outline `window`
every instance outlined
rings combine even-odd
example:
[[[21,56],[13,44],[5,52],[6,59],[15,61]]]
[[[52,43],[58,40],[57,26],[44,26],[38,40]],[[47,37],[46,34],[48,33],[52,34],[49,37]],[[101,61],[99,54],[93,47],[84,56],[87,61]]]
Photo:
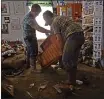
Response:
[[[50,28],[50,26],[45,26],[45,22],[43,18],[43,13],[47,10],[49,10],[53,12],[52,9],[52,7],[44,7],[46,6],[40,8],[42,8],[42,11],[36,19],[36,20],[40,26],[41,26],[49,30]],[[36,31],[37,39],[45,39],[46,38],[46,34],[45,33],[41,33],[38,31]]]
[[[42,27],[44,27],[44,28],[49,30],[50,28],[50,26],[45,26],[45,22],[43,18],[43,13],[47,10],[52,11],[53,13],[53,9],[52,6],[41,6],[42,10],[40,14],[38,15],[40,16],[37,16],[36,20],[38,24]],[[45,33],[41,33],[38,31],[36,31],[37,40],[38,39],[45,39],[46,38],[46,34]],[[31,8],[29,5],[29,10]]]

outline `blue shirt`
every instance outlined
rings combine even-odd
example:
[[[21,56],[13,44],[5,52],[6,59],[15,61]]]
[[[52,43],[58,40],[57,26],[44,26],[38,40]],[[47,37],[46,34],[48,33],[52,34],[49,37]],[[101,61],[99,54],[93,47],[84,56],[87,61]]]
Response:
[[[35,20],[32,14],[30,12],[24,17],[23,22],[23,37],[26,38],[27,37],[36,38],[36,30],[30,26],[34,24],[35,24],[36,21]]]

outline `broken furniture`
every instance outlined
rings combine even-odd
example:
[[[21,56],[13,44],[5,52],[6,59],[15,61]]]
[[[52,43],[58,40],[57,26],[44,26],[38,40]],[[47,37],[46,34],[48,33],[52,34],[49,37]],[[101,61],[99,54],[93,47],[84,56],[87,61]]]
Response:
[[[46,67],[50,66],[52,63],[57,62],[62,54],[63,46],[63,42],[60,34],[52,34],[54,35],[50,35],[41,45],[41,47],[43,51],[40,55],[39,53],[38,60],[39,62],[43,68]]]

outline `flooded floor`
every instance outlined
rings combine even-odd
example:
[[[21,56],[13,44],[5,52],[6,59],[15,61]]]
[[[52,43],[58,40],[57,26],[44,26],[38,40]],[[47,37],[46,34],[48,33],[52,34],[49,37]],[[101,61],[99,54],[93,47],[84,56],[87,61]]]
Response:
[[[56,70],[51,68],[47,68],[44,72],[40,73],[29,73],[29,70],[25,70],[23,73],[23,74],[13,77],[8,77],[8,78],[13,84],[15,89],[14,90],[14,99],[65,99],[63,96],[63,93],[58,93],[56,89],[53,88],[53,86],[60,82],[65,81],[67,80],[67,76],[65,71],[63,70]],[[91,67],[89,67],[83,64],[79,64],[78,66],[77,79],[80,80],[84,74],[88,78],[89,82],[89,84],[85,84],[79,85],[77,86],[81,89],[76,90],[75,95],[69,96],[67,99],[104,99],[104,71]],[[44,89],[39,90],[39,86],[40,86],[45,83],[46,85]],[[40,69],[40,67],[41,66],[37,65],[37,68]],[[1,98],[4,99],[13,99],[11,98]]]

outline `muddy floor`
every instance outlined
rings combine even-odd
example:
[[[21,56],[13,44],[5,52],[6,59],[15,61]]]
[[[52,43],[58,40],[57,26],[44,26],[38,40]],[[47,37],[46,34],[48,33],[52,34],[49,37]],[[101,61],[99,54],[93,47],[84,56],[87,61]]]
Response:
[[[51,68],[47,68],[46,70],[41,73],[29,73],[29,70],[25,70],[22,74],[14,77],[8,77],[8,79],[13,83],[15,90],[14,88],[15,96],[14,94],[14,99],[65,99],[63,93],[58,93],[56,89],[53,88],[53,86],[60,82],[65,81],[67,80],[67,76],[64,70],[56,70]],[[87,66],[83,64],[79,64],[78,66],[77,79],[81,80],[84,74],[88,79],[89,83],[87,84],[77,85],[78,89],[76,90],[74,95],[68,95],[70,96],[66,99],[104,99],[104,71],[102,70]],[[39,91],[39,86],[45,83],[47,85],[46,87],[40,90]],[[36,68],[41,69],[39,65],[36,66],[38,67]],[[11,98],[1,98],[4,99],[13,99]]]

